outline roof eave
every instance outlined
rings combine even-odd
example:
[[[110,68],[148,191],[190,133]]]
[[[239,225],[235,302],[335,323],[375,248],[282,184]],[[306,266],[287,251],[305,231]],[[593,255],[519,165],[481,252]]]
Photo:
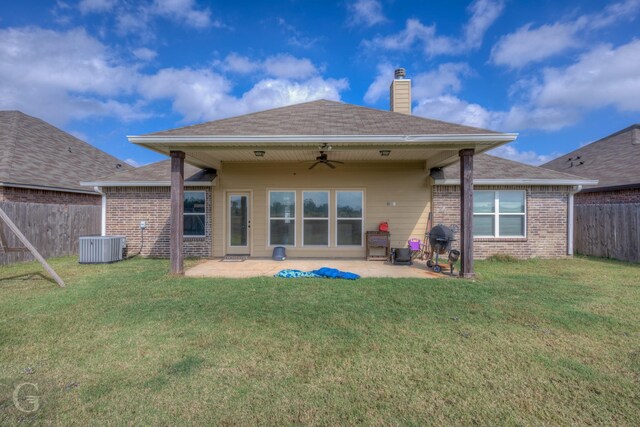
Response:
[[[597,184],[598,180],[583,180],[561,179],[474,179],[473,184],[476,185],[529,185],[562,186],[566,185],[570,186],[577,185],[593,185]],[[434,185],[460,185],[460,180],[458,179],[434,179]]]
[[[47,191],[62,192],[75,193],[93,195],[99,195],[94,191],[63,187],[49,186],[26,184],[15,183],[9,182],[0,182],[0,187],[8,187],[30,189]]]
[[[171,181],[121,181],[123,182],[115,181],[96,181],[92,182],[81,182],[81,186],[94,187],[171,187]],[[211,187],[217,185],[212,181],[184,181],[184,187]]]
[[[170,145],[185,143],[192,145],[219,143],[235,144],[242,145],[268,144],[333,143],[338,143],[342,142],[349,143],[376,144],[374,143],[406,145],[436,142],[467,143],[471,142],[490,143],[505,143],[517,139],[518,133],[485,133],[483,134],[443,134],[421,135],[219,135],[215,136],[191,135],[166,135],[162,136],[158,135],[126,136],[130,142],[141,145],[153,144]]]

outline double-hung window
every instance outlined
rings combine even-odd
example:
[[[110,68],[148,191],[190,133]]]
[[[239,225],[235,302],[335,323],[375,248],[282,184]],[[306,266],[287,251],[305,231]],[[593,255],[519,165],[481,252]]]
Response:
[[[525,191],[516,191],[512,190],[506,191],[494,191],[478,190],[474,192],[473,200],[474,202],[473,231],[474,237],[526,237],[526,196]]]
[[[302,191],[303,205],[303,246],[310,246],[317,245],[320,246],[329,246],[329,191]]]
[[[295,232],[296,202],[296,191],[269,191],[269,246],[295,246]]]
[[[184,191],[184,235],[192,237],[203,237],[206,233],[205,227],[206,219],[206,213],[205,209],[206,205],[206,196],[204,191]]]
[[[363,191],[336,191],[336,198],[337,246],[362,246],[363,216]]]

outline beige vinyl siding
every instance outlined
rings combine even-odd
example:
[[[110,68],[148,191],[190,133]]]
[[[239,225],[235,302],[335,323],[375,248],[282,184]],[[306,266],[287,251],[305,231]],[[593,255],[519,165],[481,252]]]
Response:
[[[391,111],[411,115],[411,80],[405,79],[395,80],[392,83],[390,93],[390,103]]]
[[[226,193],[237,191],[247,191],[252,193],[251,225],[252,257],[271,257],[273,247],[268,246],[268,192],[276,190],[296,190],[296,247],[287,247],[287,254],[291,257],[365,257],[364,241],[362,247],[336,247],[336,190],[363,190],[364,208],[364,231],[377,229],[381,221],[389,221],[393,247],[404,247],[410,237],[423,238],[430,208],[431,192],[423,162],[387,162],[365,163],[351,162],[331,170],[322,164],[308,171],[309,163],[252,162],[248,163],[225,163],[218,174],[218,185],[214,188],[213,219],[214,234],[213,245],[214,256],[224,256],[227,234]],[[329,247],[302,247],[302,194],[303,190],[325,190],[330,192]]]

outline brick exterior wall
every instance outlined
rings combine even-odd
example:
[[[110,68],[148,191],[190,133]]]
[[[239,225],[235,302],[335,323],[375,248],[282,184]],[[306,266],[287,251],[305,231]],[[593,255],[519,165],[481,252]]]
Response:
[[[640,188],[630,189],[607,191],[591,192],[579,193],[575,195],[575,202],[577,205],[596,204],[619,204],[640,203]]]
[[[101,205],[101,195],[96,195],[79,193],[56,191],[34,189],[11,187],[3,187],[0,187],[0,201],[15,202],[53,204],[80,205]]]
[[[140,221],[147,221],[147,226],[144,232],[144,245],[141,252],[141,256],[168,258],[170,250],[170,187],[112,187],[103,189],[107,196],[106,217],[106,235],[123,235],[127,237],[128,255],[137,254],[140,250],[141,238]],[[205,191],[206,201],[205,213],[206,211],[205,237],[184,237],[184,253],[186,257],[195,257],[202,258],[211,256],[212,242],[212,208],[211,189],[207,187],[187,187],[184,191]]]
[[[567,257],[567,213],[568,193],[572,187],[522,186],[476,186],[475,190],[526,190],[526,205],[527,218],[526,222],[527,238],[474,238],[474,259],[484,259],[495,254],[506,254],[523,259],[535,257],[546,258]],[[450,226],[460,227],[460,186],[443,186],[435,185],[433,189],[433,225],[441,223]],[[456,232],[455,238],[460,239],[460,233]]]

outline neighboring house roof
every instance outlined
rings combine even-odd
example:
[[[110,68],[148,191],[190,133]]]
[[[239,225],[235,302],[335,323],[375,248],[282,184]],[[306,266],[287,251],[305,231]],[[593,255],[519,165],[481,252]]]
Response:
[[[474,156],[474,184],[499,185],[582,185],[595,184],[597,181],[562,172],[553,171],[486,154],[479,154]],[[441,169],[432,171],[431,175],[436,185],[458,185],[460,181],[460,167],[459,162]]]
[[[28,187],[62,191],[94,192],[80,185],[80,181],[91,179],[96,176],[114,173],[119,170],[125,171],[133,168],[122,161],[39,119],[17,111],[0,111],[0,185]]]
[[[109,187],[112,186],[170,186],[171,176],[171,169],[170,160],[165,160],[154,163],[131,170],[114,174],[88,182],[82,182],[82,185],[89,186]],[[201,169],[185,163],[184,166],[185,186],[211,186],[217,172],[213,169]]]
[[[220,136],[313,135],[429,135],[452,134],[497,134],[497,132],[483,129],[398,113],[374,109],[328,100],[317,100],[210,122],[148,134],[147,136]]]
[[[586,176],[598,180],[598,184],[585,191],[594,191],[618,187],[640,187],[640,124],[635,124],[620,131],[589,144],[542,165],[543,168]]]

